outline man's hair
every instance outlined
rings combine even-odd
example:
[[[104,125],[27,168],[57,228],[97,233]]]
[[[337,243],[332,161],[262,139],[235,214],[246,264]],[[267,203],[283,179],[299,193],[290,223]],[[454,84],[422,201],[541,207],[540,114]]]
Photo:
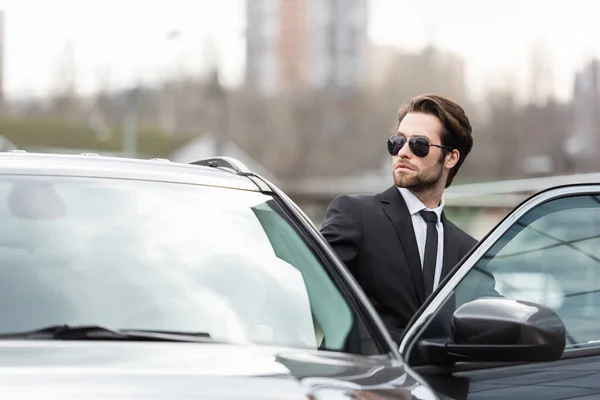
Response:
[[[473,147],[472,128],[470,122],[463,108],[449,99],[439,95],[431,94],[423,94],[412,98],[407,105],[403,105],[398,112],[398,128],[404,117],[409,113],[423,113],[432,115],[436,117],[440,120],[442,125],[441,140],[443,145],[448,146],[459,151],[460,157],[457,163],[449,173],[445,188],[449,187],[461,166]],[[444,150],[444,156],[448,150]]]

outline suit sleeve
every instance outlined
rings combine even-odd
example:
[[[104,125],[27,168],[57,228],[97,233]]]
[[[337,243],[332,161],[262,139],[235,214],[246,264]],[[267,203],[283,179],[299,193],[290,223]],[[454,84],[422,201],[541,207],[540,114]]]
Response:
[[[335,198],[327,208],[321,229],[321,233],[339,257],[350,271],[353,272],[358,256],[360,246],[362,239],[362,220],[358,209],[353,199],[349,196],[346,195]]]

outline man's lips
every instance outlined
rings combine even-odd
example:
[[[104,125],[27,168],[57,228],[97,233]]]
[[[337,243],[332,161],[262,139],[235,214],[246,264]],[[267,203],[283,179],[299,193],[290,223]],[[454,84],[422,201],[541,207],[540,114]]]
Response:
[[[406,164],[400,164],[396,165],[395,169],[402,170],[407,170],[414,171],[414,168]]]

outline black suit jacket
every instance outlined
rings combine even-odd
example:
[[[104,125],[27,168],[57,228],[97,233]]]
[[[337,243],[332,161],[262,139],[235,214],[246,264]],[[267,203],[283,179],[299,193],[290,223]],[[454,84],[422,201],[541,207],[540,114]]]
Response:
[[[405,202],[397,187],[393,186],[383,192],[373,195],[343,195],[334,199],[328,208],[320,231],[358,282],[383,320],[394,339],[398,340],[409,321],[425,300],[422,270],[418,249],[411,218]],[[442,213],[442,222],[444,226],[444,246],[442,279],[451,271],[462,257],[478,242],[451,222]]]

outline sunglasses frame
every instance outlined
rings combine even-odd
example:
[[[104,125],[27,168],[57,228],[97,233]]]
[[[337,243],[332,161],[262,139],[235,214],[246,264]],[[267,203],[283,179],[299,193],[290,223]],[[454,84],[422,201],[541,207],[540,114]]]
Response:
[[[388,146],[388,151],[392,156],[396,156],[404,146],[408,143],[410,151],[416,156],[420,158],[426,157],[429,153],[431,147],[435,147],[448,150],[453,150],[453,148],[449,146],[432,144],[429,139],[423,136],[413,136],[409,138],[399,135],[391,135],[386,142]],[[414,148],[416,145],[414,141],[418,139],[422,139],[427,142],[428,148],[427,146],[427,151],[424,155],[420,155],[415,152]],[[402,138],[406,141],[403,144],[394,155],[390,147],[392,140],[396,137]]]

